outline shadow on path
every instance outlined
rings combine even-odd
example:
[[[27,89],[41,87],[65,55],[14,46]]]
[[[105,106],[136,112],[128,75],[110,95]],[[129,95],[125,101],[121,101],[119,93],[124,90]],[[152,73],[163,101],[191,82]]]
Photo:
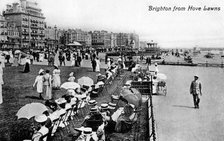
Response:
[[[181,105],[172,105],[173,107],[184,108],[193,108],[194,110],[194,107]]]

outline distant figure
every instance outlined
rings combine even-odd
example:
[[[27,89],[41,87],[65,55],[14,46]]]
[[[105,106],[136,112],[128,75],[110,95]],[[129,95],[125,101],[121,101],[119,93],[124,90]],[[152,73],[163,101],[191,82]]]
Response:
[[[39,70],[39,75],[37,76],[33,85],[34,88],[36,84],[37,92],[38,94],[39,92],[39,98],[42,99],[43,99],[42,95],[43,91],[43,85],[44,77],[43,79],[44,70],[42,69]]]
[[[96,72],[100,72],[100,61],[98,57],[96,57],[95,61],[96,59]]]
[[[53,87],[57,89],[59,89],[61,84],[60,74],[60,70],[57,65],[54,65],[53,76]]]
[[[1,60],[0,62],[0,104],[4,103],[3,102],[2,91],[2,85],[4,84],[3,77],[3,70]]]
[[[97,63],[95,59],[96,58],[92,59],[92,64],[93,72],[97,71],[96,70],[96,67]]]
[[[29,57],[26,58],[26,64],[25,62],[23,73],[26,73],[30,72],[30,62],[31,64]]]
[[[46,74],[44,76],[44,81],[45,95],[45,99],[50,100],[48,99],[52,99],[52,77],[49,73],[51,72],[48,70],[46,70]]]
[[[196,75],[195,74],[194,79],[191,83],[190,88],[190,94],[192,94],[193,98],[194,106],[195,108],[199,108],[199,104],[200,100],[199,95],[202,95],[201,88],[202,90],[201,82],[197,79],[200,78]]]
[[[155,63],[155,75],[157,75],[159,71],[158,69],[158,65],[159,64]]]

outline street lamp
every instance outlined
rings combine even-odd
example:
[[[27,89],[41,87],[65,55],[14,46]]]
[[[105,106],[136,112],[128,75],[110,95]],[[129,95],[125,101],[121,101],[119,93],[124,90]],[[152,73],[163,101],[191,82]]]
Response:
[[[54,26],[55,32],[55,38],[54,47],[55,45],[54,51],[56,47],[56,36],[57,26],[56,25]]]
[[[49,36],[46,40],[46,44],[48,48],[48,58],[47,56],[48,61],[48,65],[50,65],[50,47],[49,43],[50,39]]]

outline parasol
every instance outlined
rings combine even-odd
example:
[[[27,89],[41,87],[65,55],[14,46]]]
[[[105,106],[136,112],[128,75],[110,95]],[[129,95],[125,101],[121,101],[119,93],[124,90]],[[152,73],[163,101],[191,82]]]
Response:
[[[73,89],[80,88],[80,85],[78,83],[74,82],[66,82],[62,84],[61,87],[61,88],[68,89]]]
[[[127,100],[129,104],[132,104],[136,106],[134,107],[138,107],[141,106],[142,101],[142,97],[140,92],[136,89],[132,88],[128,89],[130,88],[126,89],[128,88],[123,88],[121,94],[122,97]]]
[[[80,77],[82,78],[78,79],[78,84],[82,85],[91,86],[94,84],[93,78],[92,80],[90,77],[84,76],[85,77]]]
[[[40,103],[29,103],[31,104],[27,104],[19,109],[16,115],[18,118],[18,119],[23,118],[29,119],[37,115],[39,115],[43,114],[43,112],[48,110],[46,106],[44,104]]]

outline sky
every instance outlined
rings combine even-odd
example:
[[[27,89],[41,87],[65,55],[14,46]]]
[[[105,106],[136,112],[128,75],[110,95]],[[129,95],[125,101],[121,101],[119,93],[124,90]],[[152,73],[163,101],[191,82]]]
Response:
[[[112,32],[125,32],[129,33],[133,32],[139,35],[140,40],[149,42],[152,40],[158,43],[160,47],[168,48],[169,47],[175,48],[182,47],[224,47],[224,1],[220,0],[30,0],[32,1],[36,1],[44,14],[47,24],[51,26],[57,25],[57,27],[66,29],[71,28],[80,28],[87,31],[98,30],[106,30]],[[162,11],[158,12],[154,11],[149,11],[149,6],[158,7],[171,7],[172,10],[174,6],[179,7],[186,7],[185,11]],[[190,6],[199,7],[220,7],[220,11],[189,11],[186,9]],[[20,0],[0,0],[0,11],[6,9],[6,4],[10,4],[14,2],[18,2]]]

